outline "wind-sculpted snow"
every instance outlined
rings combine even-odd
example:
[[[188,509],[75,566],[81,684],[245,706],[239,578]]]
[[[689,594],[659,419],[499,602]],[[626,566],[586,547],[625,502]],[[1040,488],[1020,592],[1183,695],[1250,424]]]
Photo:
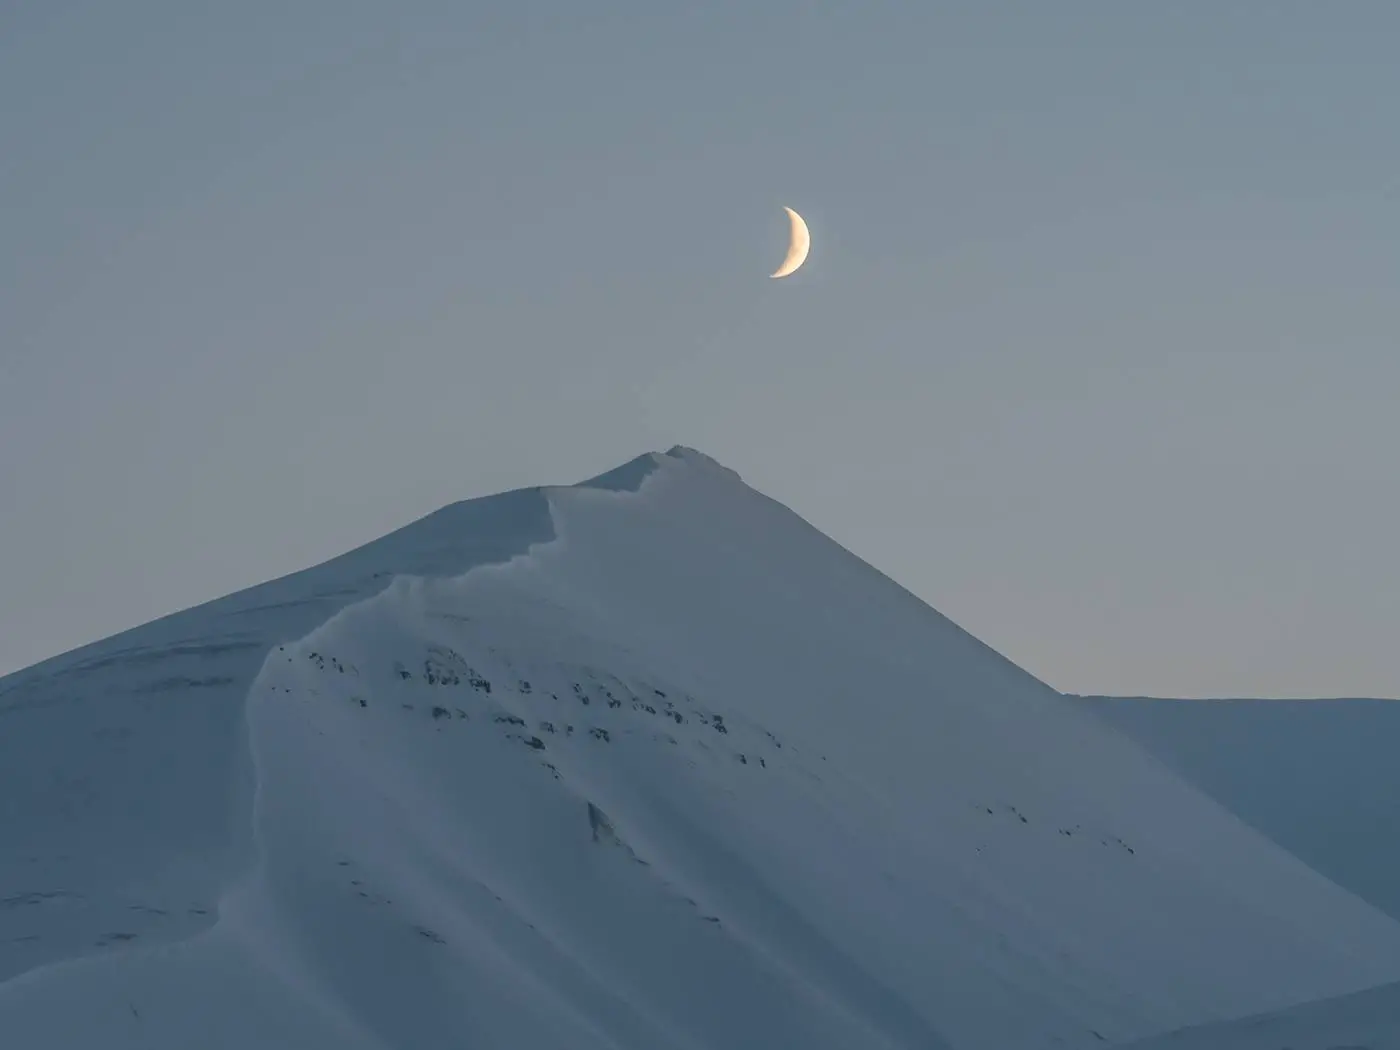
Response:
[[[501,561],[553,536],[547,500],[537,488],[452,505],[387,536],[315,568],[179,613],[0,679],[0,980],[94,949],[181,939],[213,922],[219,893],[248,861],[251,793],[245,713],[247,694],[270,648],[310,632],[347,604],[374,595],[400,574],[458,575],[477,565]],[[639,484],[655,461],[648,455],[594,480],[603,485]]]
[[[1066,701],[704,456],[679,448],[610,472],[592,485],[522,494],[508,526],[486,500],[464,505],[320,569],[226,601],[248,610],[267,646],[225,747],[243,759],[209,764],[210,746],[176,769],[193,783],[184,824],[132,851],[124,889],[159,909],[196,895],[207,916],[179,927],[113,926],[117,897],[95,874],[94,852],[121,850],[44,812],[54,849],[66,844],[107,902],[36,965],[0,986],[0,1028],[27,1047],[427,1047],[652,1049],[1093,1047],[1400,980],[1400,927],[1302,865]],[[307,607],[309,593],[336,593],[296,634],[262,621]],[[108,777],[108,813],[161,790]],[[212,664],[147,674],[141,682],[239,676]],[[63,904],[18,903],[46,939]],[[30,699],[58,697],[39,674],[20,684]],[[49,866],[26,893],[68,890]],[[146,773],[170,793],[184,782],[155,764]],[[104,924],[130,937],[98,944],[91,931]],[[170,686],[191,707],[204,686]],[[170,858],[197,857],[195,875]]]

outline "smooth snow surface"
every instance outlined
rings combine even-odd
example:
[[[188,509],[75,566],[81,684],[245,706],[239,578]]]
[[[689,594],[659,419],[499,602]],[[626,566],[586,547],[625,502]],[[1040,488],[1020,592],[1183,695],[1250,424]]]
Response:
[[[1400,980],[1400,926],[1291,857],[1126,741],[701,454],[676,448],[573,488],[529,490],[457,505],[334,562],[146,627],[0,682],[0,1033],[23,1048],[406,1048],[675,1050],[1094,1047]]]
[[[1310,1003],[1277,1012],[1234,1021],[1191,1028],[1132,1044],[1132,1050],[1400,1050],[1400,983],[1349,995]]]
[[[1228,699],[1212,700],[1082,697],[1074,700],[1141,744],[1145,748],[1308,865],[1400,920],[1400,701],[1376,699],[1297,700]]]

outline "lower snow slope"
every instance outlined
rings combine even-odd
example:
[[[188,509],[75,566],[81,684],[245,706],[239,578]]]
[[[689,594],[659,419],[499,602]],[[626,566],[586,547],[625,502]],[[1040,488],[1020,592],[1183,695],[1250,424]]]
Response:
[[[1349,995],[1313,1002],[1267,1014],[1186,1029],[1132,1044],[1131,1050],[1400,1050],[1400,984],[1393,984]]]
[[[1088,1047],[1400,980],[1400,927],[1287,854],[1132,746],[709,459],[676,449],[582,487],[518,493],[461,505],[335,562],[0,683],[0,777],[32,776],[32,801],[0,811],[6,882],[23,890],[0,903],[0,1029],[24,1047],[188,1047],[743,1048]]]
[[[1400,763],[1396,759],[1396,744],[1400,739],[1400,701],[1373,699],[1315,700],[1174,700],[1139,698],[1077,697],[1073,700],[1126,734],[1249,823],[1321,873],[1400,920]]]

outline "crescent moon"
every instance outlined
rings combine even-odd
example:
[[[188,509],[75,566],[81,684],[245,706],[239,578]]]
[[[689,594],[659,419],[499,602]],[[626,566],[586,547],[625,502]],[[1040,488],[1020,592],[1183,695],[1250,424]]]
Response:
[[[783,206],[790,219],[791,230],[789,247],[786,256],[778,269],[769,276],[773,278],[783,278],[793,273],[804,264],[810,249],[810,236],[808,228],[802,217],[790,207]]]

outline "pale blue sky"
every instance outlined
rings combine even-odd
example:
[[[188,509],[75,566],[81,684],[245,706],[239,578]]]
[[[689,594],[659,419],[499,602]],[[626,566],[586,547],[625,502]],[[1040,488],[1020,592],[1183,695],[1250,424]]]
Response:
[[[1400,6],[1374,3],[636,3],[100,2],[8,2],[0,7],[0,674],[158,615],[319,561],[454,500],[520,485],[574,481],[651,449],[683,443],[708,451],[1037,675],[1070,692],[1400,696],[1400,483],[1400,134]],[[783,283],[765,278],[784,252],[784,203],[808,216],[815,246],[806,269]]]

